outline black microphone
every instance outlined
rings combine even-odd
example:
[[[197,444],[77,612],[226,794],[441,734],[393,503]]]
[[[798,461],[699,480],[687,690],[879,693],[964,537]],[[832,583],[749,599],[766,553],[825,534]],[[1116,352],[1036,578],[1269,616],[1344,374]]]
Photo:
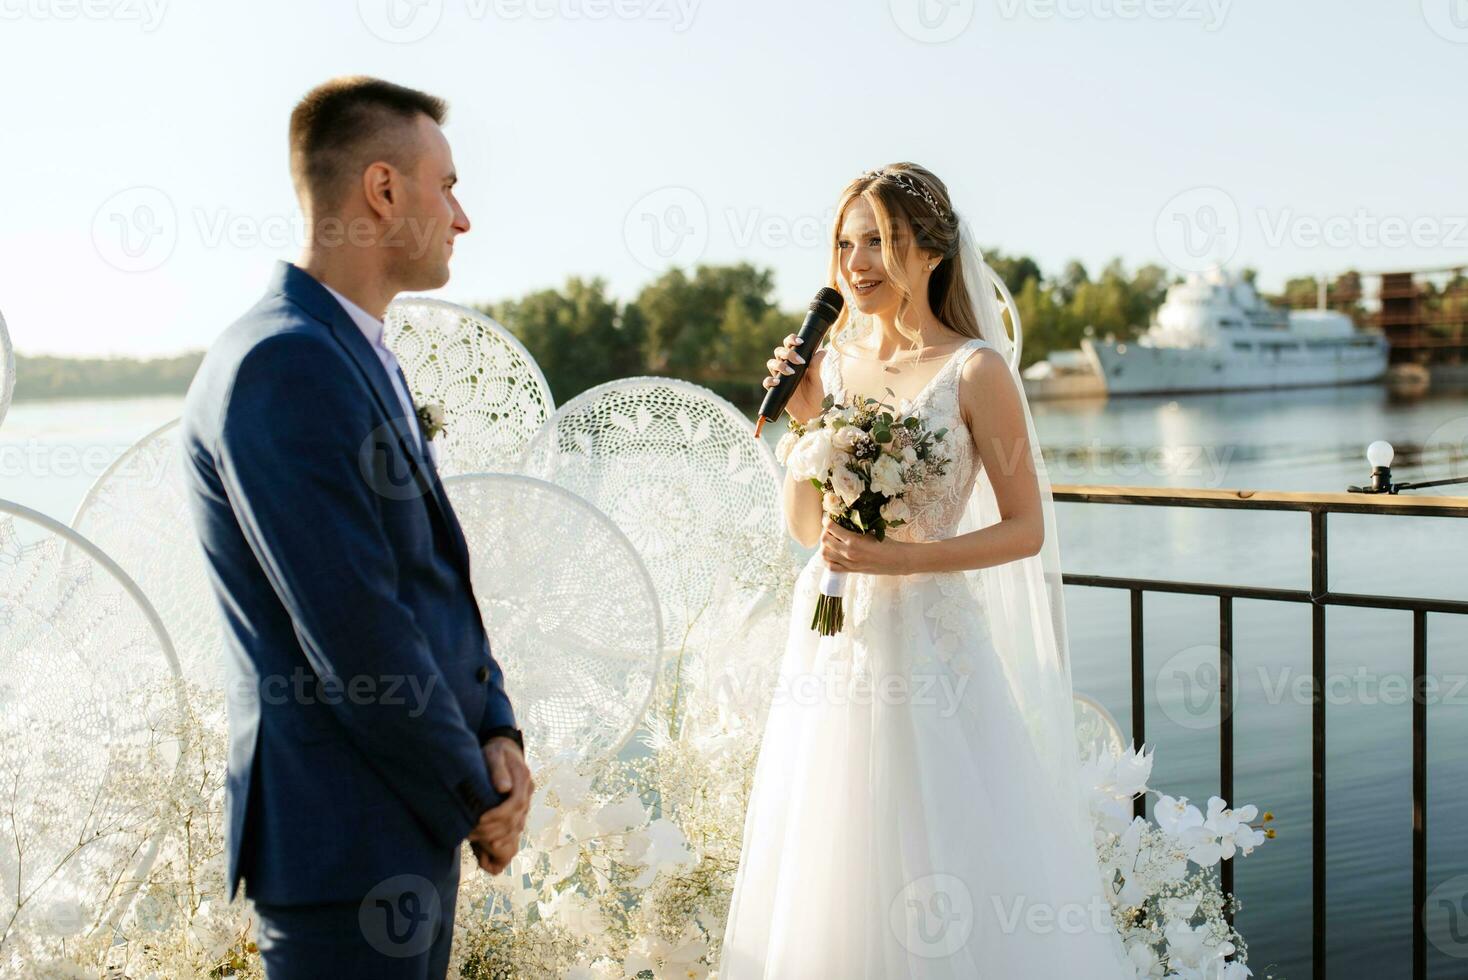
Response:
[[[801,381],[814,353],[839,315],[844,305],[844,299],[838,290],[823,286],[810,304],[804,321],[797,335],[802,343],[795,349],[806,363],[790,365],[793,373],[780,376],[776,385],[768,389],[759,410],[755,431],[757,438],[766,423],[778,419]]]

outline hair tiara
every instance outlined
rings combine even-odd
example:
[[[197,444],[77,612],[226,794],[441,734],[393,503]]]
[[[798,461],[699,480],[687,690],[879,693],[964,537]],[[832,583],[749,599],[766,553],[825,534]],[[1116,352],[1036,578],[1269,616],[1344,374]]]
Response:
[[[879,169],[866,171],[862,176],[878,179],[889,179],[896,183],[908,193],[925,201],[933,212],[940,220],[947,221],[951,220],[953,214],[941,207],[933,195],[909,174],[901,171],[890,171]]]

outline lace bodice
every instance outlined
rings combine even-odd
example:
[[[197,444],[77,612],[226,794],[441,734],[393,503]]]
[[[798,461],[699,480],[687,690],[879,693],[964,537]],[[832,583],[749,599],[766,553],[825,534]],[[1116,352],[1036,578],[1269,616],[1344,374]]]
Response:
[[[947,428],[943,443],[952,464],[943,476],[909,494],[907,500],[913,516],[911,521],[890,531],[894,540],[923,541],[939,540],[954,536],[971,494],[981,465],[975,453],[971,433],[961,417],[958,398],[958,384],[963,363],[979,348],[992,346],[977,337],[960,347],[916,395],[898,404],[898,409],[919,416],[931,430]],[[846,391],[842,368],[842,355],[829,347],[820,371],[823,389],[840,404],[863,397],[879,397],[868,393]]]

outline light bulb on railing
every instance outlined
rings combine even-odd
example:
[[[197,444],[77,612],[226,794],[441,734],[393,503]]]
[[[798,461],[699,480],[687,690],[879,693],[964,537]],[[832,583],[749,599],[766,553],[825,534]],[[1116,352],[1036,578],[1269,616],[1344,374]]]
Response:
[[[1394,450],[1391,444],[1383,440],[1378,440],[1371,443],[1367,448],[1366,452],[1367,460],[1373,468],[1390,467],[1394,457]]]
[[[1405,489],[1415,489],[1468,483],[1468,478],[1458,477],[1425,481],[1392,483],[1391,464],[1394,458],[1394,450],[1390,443],[1383,440],[1376,440],[1367,447],[1366,456],[1372,468],[1371,482],[1369,486],[1348,486],[1348,491],[1354,493],[1387,494],[1394,495]]]

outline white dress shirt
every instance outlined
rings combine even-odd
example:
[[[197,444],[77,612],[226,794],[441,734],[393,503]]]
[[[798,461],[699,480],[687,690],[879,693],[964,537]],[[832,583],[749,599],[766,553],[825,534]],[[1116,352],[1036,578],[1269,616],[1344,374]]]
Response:
[[[324,288],[336,299],[370,343],[388,376],[406,417],[410,420],[415,439],[421,452],[424,447],[423,432],[417,418],[417,412],[410,395],[402,383],[399,363],[393,353],[384,343],[385,328],[384,323],[354,303],[342,294],[323,283]],[[427,448],[436,466],[438,459],[438,445],[430,439]]]

